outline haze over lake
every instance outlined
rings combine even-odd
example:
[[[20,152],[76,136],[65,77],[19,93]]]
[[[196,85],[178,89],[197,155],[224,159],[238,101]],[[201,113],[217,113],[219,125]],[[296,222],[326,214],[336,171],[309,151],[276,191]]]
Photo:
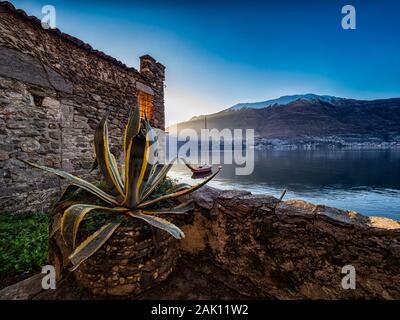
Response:
[[[302,151],[279,151],[255,150],[255,160],[254,171],[251,175],[245,176],[235,175],[235,165],[222,165],[222,171],[209,185],[223,189],[243,189],[257,194],[264,193],[279,197],[283,189],[288,189],[285,199],[301,199],[318,204],[322,204],[343,209],[353,210],[366,215],[381,216],[400,220],[400,150],[324,150]],[[195,183],[199,181],[191,179],[191,173],[182,163],[173,167],[170,176],[184,182]]]

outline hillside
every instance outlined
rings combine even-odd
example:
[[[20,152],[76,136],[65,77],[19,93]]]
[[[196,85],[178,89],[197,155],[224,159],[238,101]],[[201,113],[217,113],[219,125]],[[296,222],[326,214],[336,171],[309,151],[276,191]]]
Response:
[[[237,108],[238,105],[218,113],[207,115],[207,125],[208,129],[215,128],[220,130],[226,128],[255,129],[258,144],[268,145],[279,139],[278,144],[298,144],[319,143],[326,140],[328,144],[342,143],[347,144],[368,142],[374,144],[391,143],[397,144],[400,140],[400,98],[364,101],[360,100],[312,95],[312,98],[301,96],[297,99],[284,104],[273,104],[262,108],[258,108],[261,103],[256,103],[257,108],[252,108],[250,103],[245,107]],[[189,121],[178,124],[178,130],[186,128],[193,128],[197,130],[204,128],[204,116],[194,117]]]

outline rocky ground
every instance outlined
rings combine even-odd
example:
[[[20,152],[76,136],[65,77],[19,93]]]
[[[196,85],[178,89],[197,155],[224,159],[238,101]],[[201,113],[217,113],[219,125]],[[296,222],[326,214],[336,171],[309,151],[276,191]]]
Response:
[[[29,273],[17,273],[19,274],[15,274],[3,276],[0,277],[0,290],[7,287],[19,282],[20,282],[34,275],[35,274]]]
[[[113,299],[125,299],[164,300],[176,300],[187,299],[198,300],[217,299],[236,300],[255,299],[260,298],[260,292],[255,286],[248,282],[245,278],[241,279],[216,266],[204,256],[186,256],[182,257],[177,268],[169,278],[160,285],[138,296],[122,297],[113,297]],[[39,274],[28,279],[25,283],[21,282],[16,286],[9,287],[9,288],[0,292],[0,299],[14,298],[19,298],[37,300],[86,300],[97,299],[97,297],[93,296],[75,282],[74,277],[70,275],[60,282],[56,290],[42,290],[40,284],[43,275]]]

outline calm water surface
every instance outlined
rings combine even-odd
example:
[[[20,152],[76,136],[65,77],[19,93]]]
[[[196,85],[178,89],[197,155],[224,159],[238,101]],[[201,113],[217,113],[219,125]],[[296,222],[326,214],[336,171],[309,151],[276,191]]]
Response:
[[[285,199],[301,199],[315,203],[356,211],[367,215],[382,216],[400,220],[400,150],[380,151],[355,150],[347,151],[255,151],[255,166],[252,175],[244,176],[235,175],[235,165],[222,165],[222,172],[209,185],[224,189],[243,189],[257,194],[262,193],[269,194],[279,197],[283,189],[288,189]],[[176,165],[172,170],[171,177],[176,178],[183,182],[195,183],[199,181],[191,179],[191,172],[183,165]]]

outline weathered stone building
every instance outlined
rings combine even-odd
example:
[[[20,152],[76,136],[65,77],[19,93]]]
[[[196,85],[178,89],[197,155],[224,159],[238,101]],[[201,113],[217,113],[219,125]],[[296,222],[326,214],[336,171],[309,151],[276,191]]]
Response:
[[[164,129],[164,66],[148,55],[140,57],[140,71],[129,67],[78,39],[63,33],[57,29],[47,30],[43,28],[39,19],[28,16],[8,2],[0,2],[0,174],[1,178],[0,191],[0,212],[19,212],[35,210],[45,210],[49,203],[48,196],[60,190],[60,183],[59,179],[27,167],[17,159],[28,159],[34,162],[76,173],[82,175],[87,174],[93,160],[93,148],[92,144],[94,129],[106,111],[110,111],[109,122],[112,150],[118,159],[121,155],[119,149],[129,107],[139,98],[154,127]]]

